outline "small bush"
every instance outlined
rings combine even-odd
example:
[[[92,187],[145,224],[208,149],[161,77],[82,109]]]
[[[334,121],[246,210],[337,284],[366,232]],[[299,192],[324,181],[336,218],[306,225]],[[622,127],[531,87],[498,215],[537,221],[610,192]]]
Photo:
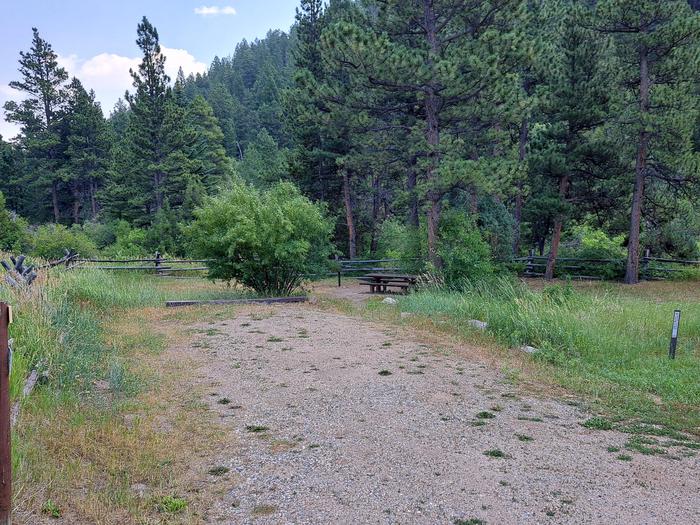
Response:
[[[470,218],[460,211],[448,211],[443,216],[440,227],[440,241],[438,249],[438,253],[443,262],[443,274],[445,283],[449,288],[462,289],[468,282],[479,280],[493,275],[494,267],[491,261],[491,250]]]
[[[211,199],[201,208],[195,211],[195,220],[185,231],[193,252],[199,256],[214,260],[209,265],[211,279],[236,280],[265,295],[289,295],[300,285],[305,274],[315,273],[324,267],[333,249],[329,241],[333,224],[325,217],[324,209],[303,196],[295,186],[289,183],[280,183],[267,190],[262,191],[239,182],[221,196]]]
[[[9,251],[18,252],[23,250],[27,243],[28,238],[26,221],[14,215],[5,209],[5,196],[0,191],[0,251]]]
[[[77,226],[70,229],[65,226],[57,224],[47,224],[39,227],[32,236],[31,241],[31,251],[32,255],[49,260],[59,259],[65,255],[65,250],[67,249],[84,257],[94,257],[98,252],[96,244]]]

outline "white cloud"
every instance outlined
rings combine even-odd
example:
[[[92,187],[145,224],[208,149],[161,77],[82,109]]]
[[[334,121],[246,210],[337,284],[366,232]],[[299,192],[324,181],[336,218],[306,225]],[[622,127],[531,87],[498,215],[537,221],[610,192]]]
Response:
[[[82,59],[75,54],[58,56],[58,63],[72,76],[79,78],[87,90],[94,90],[106,116],[110,113],[119,98],[123,98],[125,91],[133,89],[132,79],[128,69],[137,69],[142,57],[129,57],[111,53],[102,53],[86,59]],[[207,64],[199,61],[185,49],[169,48],[161,45],[161,51],[166,56],[165,68],[168,75],[174,80],[181,66],[186,75],[207,72]],[[24,98],[22,93],[11,88],[7,85],[0,85],[0,134],[5,140],[16,136],[19,132],[19,127],[15,124],[4,122],[2,106],[6,100],[20,100]]]
[[[234,7],[230,6],[201,6],[194,9],[194,13],[201,16],[207,16],[230,15],[235,15],[236,11]]]
[[[132,90],[132,78],[128,70],[132,69],[136,70],[141,61],[141,57],[130,57],[109,53],[102,53],[85,60],[80,59],[74,55],[64,56],[59,56],[59,62],[68,72],[72,76],[78,77],[87,89],[94,89],[98,100],[102,103],[104,113],[108,114],[114,106],[119,97],[123,97],[125,90]],[[165,67],[166,72],[173,80],[176,76],[178,70],[181,66],[186,75],[207,72],[207,65],[199,61],[185,49],[169,48],[161,45],[161,51],[166,56]]]

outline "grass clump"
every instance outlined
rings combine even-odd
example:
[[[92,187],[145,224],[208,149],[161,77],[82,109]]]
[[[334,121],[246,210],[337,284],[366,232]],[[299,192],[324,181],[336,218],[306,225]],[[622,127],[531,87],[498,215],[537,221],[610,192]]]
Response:
[[[476,417],[479,419],[492,419],[496,417],[496,416],[497,415],[492,412],[488,411],[482,411],[478,413],[477,412]]]
[[[188,505],[187,501],[183,498],[168,495],[162,498],[161,499],[158,505],[158,509],[160,512],[174,514],[182,512],[186,509]]]
[[[580,424],[583,426],[590,429],[601,430],[611,430],[615,427],[613,423],[604,418],[598,417],[593,417]]]
[[[227,467],[223,466],[218,466],[213,468],[208,471],[209,474],[215,476],[222,476],[228,473],[231,470]]]
[[[484,455],[494,458],[500,458],[504,459],[509,457],[504,453],[504,452],[499,449],[492,449],[484,452]]]
[[[49,499],[43,504],[41,509],[42,513],[52,518],[60,518],[62,514],[60,509],[56,503]]]
[[[392,372],[388,370],[382,370],[377,373],[381,376],[387,376],[392,375]]]

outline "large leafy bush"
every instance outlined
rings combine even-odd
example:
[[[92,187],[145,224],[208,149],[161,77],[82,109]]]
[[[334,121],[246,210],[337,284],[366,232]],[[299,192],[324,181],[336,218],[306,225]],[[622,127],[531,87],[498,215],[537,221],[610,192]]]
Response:
[[[490,247],[480,234],[472,219],[462,212],[455,210],[449,210],[443,214],[440,225],[440,238],[438,253],[443,263],[442,271],[445,283],[449,288],[461,289],[466,283],[492,276],[494,272]]]
[[[27,225],[25,221],[9,212],[5,207],[5,198],[2,192],[0,192],[0,251],[11,251],[18,252],[24,249],[27,239]]]
[[[33,234],[30,242],[32,247],[31,252],[34,256],[50,260],[64,257],[66,248],[72,252],[77,253],[84,257],[91,257],[97,255],[98,250],[96,244],[80,228],[76,226],[70,229],[63,225],[55,224],[47,224],[39,227]]]
[[[238,281],[263,294],[289,295],[300,285],[304,275],[315,271],[326,264],[333,250],[329,240],[333,224],[325,217],[323,208],[303,196],[293,184],[281,183],[262,191],[238,181],[232,188],[219,196],[209,200],[200,208],[195,211],[195,220],[185,230],[192,252],[198,256],[214,260],[209,265],[211,278]]]

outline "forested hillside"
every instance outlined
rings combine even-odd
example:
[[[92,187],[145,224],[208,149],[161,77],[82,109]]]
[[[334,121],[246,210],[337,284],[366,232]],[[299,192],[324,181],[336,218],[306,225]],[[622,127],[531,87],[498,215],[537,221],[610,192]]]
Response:
[[[19,60],[16,101],[5,104],[5,118],[22,126],[19,137],[0,140],[0,189],[6,202],[0,218],[15,226],[0,232],[0,249],[27,249],[43,231],[63,236],[72,248],[126,254],[161,252],[186,255],[189,246],[184,231],[203,204],[240,179],[263,190],[281,180],[293,182],[309,198],[326,204],[338,250],[346,257],[371,256],[416,257],[450,275],[511,259],[532,249],[549,256],[546,275],[554,275],[557,256],[627,257],[625,282],[637,282],[642,251],[685,258],[700,258],[700,218],[698,214],[700,29],[699,2],[640,0],[417,0],[408,2],[395,0],[302,0],[289,33],[274,29],[262,40],[240,43],[226,58],[216,58],[205,75],[167,77],[156,28],[144,17],[135,34],[144,60],[132,74],[134,86],[114,108],[101,108],[95,97],[58,65],[56,53],[36,28]]]

